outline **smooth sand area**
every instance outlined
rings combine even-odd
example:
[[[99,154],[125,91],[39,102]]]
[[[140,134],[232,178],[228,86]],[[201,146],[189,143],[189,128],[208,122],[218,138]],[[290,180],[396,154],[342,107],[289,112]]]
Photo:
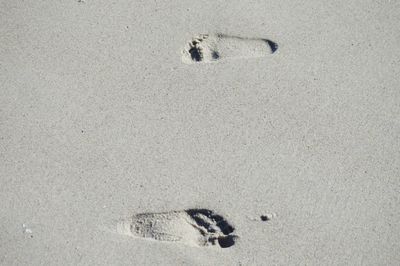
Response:
[[[291,1],[255,1],[118,0],[0,0],[0,265],[399,265],[400,258],[400,1],[391,0],[375,1]]]

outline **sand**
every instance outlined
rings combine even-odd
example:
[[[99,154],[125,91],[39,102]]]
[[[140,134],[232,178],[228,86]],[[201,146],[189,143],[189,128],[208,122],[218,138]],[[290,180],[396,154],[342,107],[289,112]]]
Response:
[[[400,1],[393,1],[244,1],[186,1],[2,0],[0,4],[0,265],[398,265],[400,258],[400,169]],[[216,244],[202,245],[197,240],[222,235],[216,216],[203,216],[201,221],[190,218],[185,210],[209,210],[232,226],[237,239],[226,249]],[[128,219],[127,231],[120,232],[121,219]],[[193,44],[193,40],[206,35],[212,37]],[[278,46],[273,47],[262,40],[269,40]]]

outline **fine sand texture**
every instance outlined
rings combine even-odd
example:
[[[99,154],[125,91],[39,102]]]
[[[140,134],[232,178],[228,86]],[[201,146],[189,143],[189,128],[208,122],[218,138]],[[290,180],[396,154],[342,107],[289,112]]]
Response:
[[[0,265],[400,265],[400,2],[395,0],[283,1],[256,0],[252,1],[122,0],[0,0]]]

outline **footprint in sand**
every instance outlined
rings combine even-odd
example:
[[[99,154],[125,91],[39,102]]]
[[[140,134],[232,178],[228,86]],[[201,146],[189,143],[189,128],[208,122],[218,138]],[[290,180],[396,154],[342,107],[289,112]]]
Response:
[[[271,40],[259,38],[246,38],[221,34],[201,34],[196,36],[189,42],[187,44],[182,52],[182,61],[185,63],[193,63],[200,62],[205,63],[214,62],[221,59],[228,58],[234,59],[245,58],[264,57],[274,53],[278,49],[278,45]]]
[[[221,216],[207,209],[188,209],[188,210],[157,213],[143,213],[134,215],[130,218],[119,221],[117,227],[117,231],[121,234],[137,237],[162,241],[167,241],[180,243],[193,246],[212,246],[216,245],[222,248],[227,248],[233,246],[238,237],[232,234],[235,229]]]

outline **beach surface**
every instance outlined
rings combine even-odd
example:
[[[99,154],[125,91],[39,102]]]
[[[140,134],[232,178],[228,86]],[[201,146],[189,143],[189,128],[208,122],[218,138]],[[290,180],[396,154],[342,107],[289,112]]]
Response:
[[[0,265],[399,265],[400,258],[400,1],[333,1],[184,1],[0,0]]]

